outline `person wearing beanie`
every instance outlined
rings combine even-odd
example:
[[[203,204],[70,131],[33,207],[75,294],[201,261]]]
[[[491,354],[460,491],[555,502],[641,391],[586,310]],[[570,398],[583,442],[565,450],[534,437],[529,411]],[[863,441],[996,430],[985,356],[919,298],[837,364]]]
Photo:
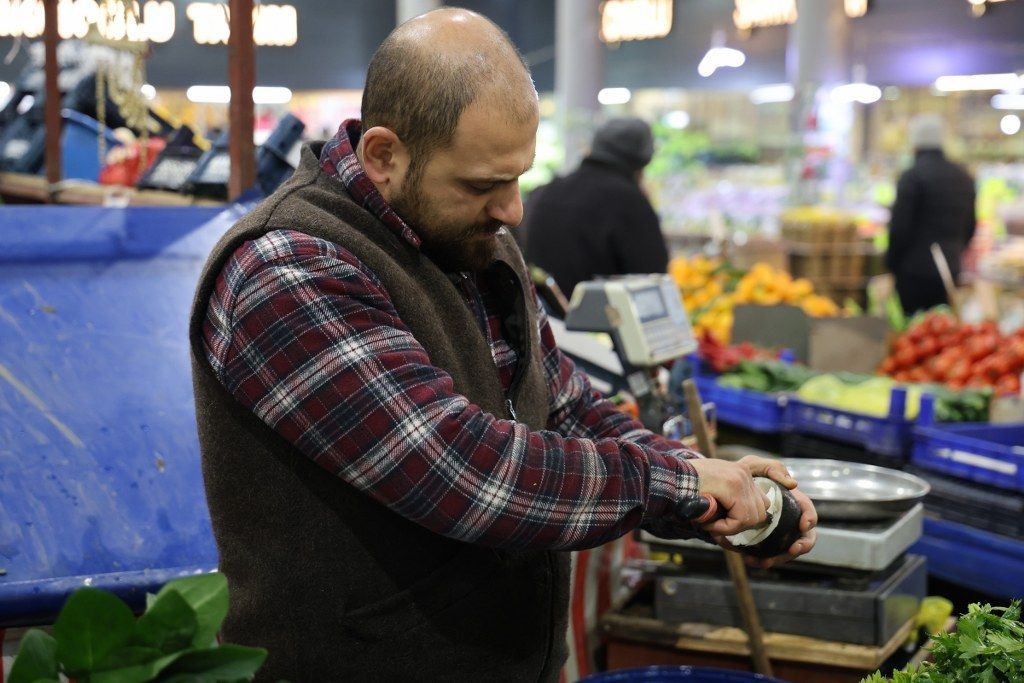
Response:
[[[886,261],[895,279],[896,290],[904,310],[909,315],[949,301],[931,251],[931,244],[939,243],[955,280],[959,275],[962,255],[975,232],[975,186],[973,178],[961,167],[947,159],[943,151],[943,121],[938,115],[922,115],[911,121],[910,140],[915,153],[915,163],[900,177],[891,214],[889,244]]]
[[[637,117],[610,119],[597,130],[589,153],[576,170],[534,191],[528,200],[522,229],[525,233],[525,256],[527,261],[543,269],[554,278],[561,290],[569,297],[577,283],[603,276],[666,272],[668,253],[658,217],[641,186],[642,172],[655,153],[650,125]]]

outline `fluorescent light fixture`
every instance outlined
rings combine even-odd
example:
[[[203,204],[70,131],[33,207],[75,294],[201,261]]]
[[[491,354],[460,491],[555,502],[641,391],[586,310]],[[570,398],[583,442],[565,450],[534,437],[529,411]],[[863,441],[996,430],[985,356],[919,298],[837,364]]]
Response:
[[[231,94],[229,86],[209,86],[195,85],[188,88],[186,92],[187,99],[196,103],[224,104],[230,102]],[[253,104],[284,104],[290,101],[292,97],[291,90],[285,87],[256,86],[253,90]]]
[[[10,84],[5,81],[0,81],[0,108],[6,105],[8,101],[12,91]]]
[[[745,62],[745,54],[741,51],[733,48],[721,47],[712,47],[705,55],[698,66],[698,73],[703,77],[710,77],[718,68],[729,67],[736,68],[742,66]]]
[[[680,110],[669,111],[664,117],[663,122],[668,126],[675,129],[685,129],[690,124],[691,118],[687,111]]]
[[[1000,130],[1005,134],[1009,136],[1018,133],[1021,129],[1021,120],[1019,116],[1012,114],[1008,114],[1003,117],[1000,122]]]
[[[1024,93],[1001,93],[993,96],[991,100],[991,104],[995,109],[1008,110],[1024,109]]]
[[[878,101],[882,97],[882,92],[879,87],[865,83],[851,83],[834,87],[831,92],[831,97],[834,102],[847,103],[857,102],[863,104],[870,104]]]
[[[292,98],[292,91],[286,87],[258,86],[253,89],[253,100],[255,104],[287,104]]]
[[[982,90],[1014,90],[1022,87],[1022,79],[1016,73],[1001,73],[997,74],[984,74],[949,76],[943,76],[936,79],[934,87],[941,92],[949,92]]]
[[[192,102],[199,103],[224,104],[230,102],[230,86],[216,86],[194,85],[188,88],[186,92],[187,99]]]
[[[140,91],[147,100],[151,100],[155,99],[156,95],[156,90],[154,86],[150,84],[146,83],[140,87]]]
[[[598,100],[601,105],[609,105],[624,104],[630,101],[631,97],[631,91],[627,88],[602,88],[598,94]]]
[[[763,86],[753,89],[750,94],[750,101],[756,105],[771,103],[780,103],[792,101],[795,93],[794,88],[791,84],[783,83]]]
[[[29,111],[35,102],[35,97],[30,94],[22,98],[17,107],[17,114],[22,115]]]

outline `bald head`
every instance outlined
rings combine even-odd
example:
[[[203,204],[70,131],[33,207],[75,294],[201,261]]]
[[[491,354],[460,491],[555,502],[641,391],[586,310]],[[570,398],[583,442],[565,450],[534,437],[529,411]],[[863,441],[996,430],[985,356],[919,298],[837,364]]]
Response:
[[[420,166],[433,149],[451,142],[463,111],[472,103],[481,102],[494,106],[496,122],[521,123],[536,115],[537,95],[527,66],[507,35],[491,21],[476,13],[456,8],[443,8],[417,17],[396,28],[379,47],[370,62],[362,102],[363,131],[379,125],[392,130],[409,149],[414,166]]]

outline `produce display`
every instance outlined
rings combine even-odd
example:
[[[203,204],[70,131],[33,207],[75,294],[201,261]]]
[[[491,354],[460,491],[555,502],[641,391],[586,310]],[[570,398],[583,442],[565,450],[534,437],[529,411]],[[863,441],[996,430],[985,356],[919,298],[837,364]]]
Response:
[[[766,263],[759,263],[745,273],[734,268],[726,262],[699,255],[690,259],[676,258],[669,263],[669,272],[680,288],[685,308],[689,314],[697,337],[709,332],[720,343],[727,344],[731,337],[734,306],[742,304],[773,305],[783,303],[799,306],[809,315],[818,317],[839,315],[840,309],[831,299],[815,294],[813,284],[805,278],[793,279],[788,272],[774,268]]]
[[[1020,374],[1024,367],[1024,328],[1009,335],[1001,335],[995,323],[962,324],[949,314],[931,312],[894,340],[890,354],[879,367],[879,372],[901,382],[920,382],[941,383],[955,390],[966,388],[991,388],[999,396],[1020,394]]]
[[[801,365],[774,360],[743,360],[722,374],[718,381],[721,386],[767,393],[790,392],[807,402],[875,417],[889,416],[892,389],[900,386],[906,390],[905,419],[915,419],[919,413],[922,394],[931,394],[935,400],[935,419],[944,422],[974,422],[987,420],[992,391],[988,389],[954,391],[944,386],[933,384],[900,384],[890,378],[850,373],[819,373]]]

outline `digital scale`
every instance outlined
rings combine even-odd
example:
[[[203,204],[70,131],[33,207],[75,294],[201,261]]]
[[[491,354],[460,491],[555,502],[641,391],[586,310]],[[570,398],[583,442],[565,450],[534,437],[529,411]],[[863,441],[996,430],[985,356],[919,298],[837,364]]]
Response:
[[[573,292],[563,326],[552,318],[552,325],[559,347],[581,365],[595,381],[596,388],[627,389],[636,397],[642,422],[653,431],[667,435],[685,411],[669,396],[658,376],[664,364],[695,352],[697,345],[677,286],[669,275],[633,275],[580,283]],[[605,333],[611,341],[611,350],[595,341],[592,336],[582,333]]]

